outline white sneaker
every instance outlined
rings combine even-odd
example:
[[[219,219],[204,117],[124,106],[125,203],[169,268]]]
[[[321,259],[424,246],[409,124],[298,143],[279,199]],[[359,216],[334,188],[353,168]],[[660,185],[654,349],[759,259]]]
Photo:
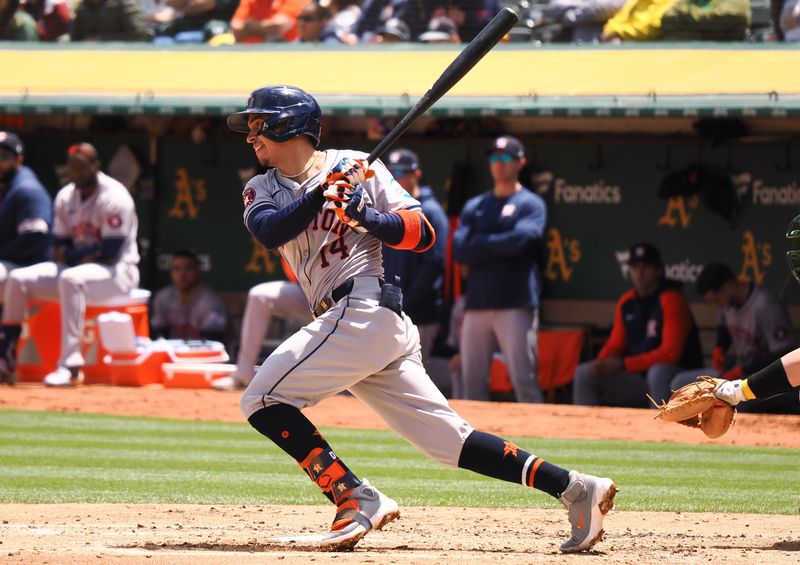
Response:
[[[54,371],[45,376],[44,381],[44,385],[55,387],[68,387],[77,385],[83,383],[84,376],[80,369],[73,369],[73,370],[60,366]]]
[[[570,482],[559,500],[569,513],[569,520],[572,528],[571,537],[561,545],[561,551],[566,553],[583,551],[591,549],[595,544],[601,540],[604,532],[602,528],[603,519],[613,506],[614,498],[618,491],[617,487],[611,479],[582,474],[575,471],[569,471]]]
[[[216,379],[211,382],[211,387],[216,390],[225,391],[235,391],[245,389],[252,379],[253,375],[251,372],[249,375],[237,368],[233,372],[226,376]]]

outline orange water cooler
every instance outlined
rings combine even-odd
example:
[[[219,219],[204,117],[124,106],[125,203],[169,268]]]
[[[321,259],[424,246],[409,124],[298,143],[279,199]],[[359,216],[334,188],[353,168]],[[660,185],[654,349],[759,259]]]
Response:
[[[61,315],[59,302],[34,300],[28,303],[28,317],[23,323],[22,330],[17,349],[17,365],[16,370],[17,380],[21,382],[39,382],[50,372],[56,369],[60,354],[61,334]],[[83,369],[86,384],[112,384],[110,372],[105,362],[106,351],[99,337],[97,319],[101,314],[108,312],[122,312],[131,315],[137,336],[149,337],[148,303],[150,292],[143,289],[135,289],[127,296],[101,303],[87,303],[81,348],[85,361]]]

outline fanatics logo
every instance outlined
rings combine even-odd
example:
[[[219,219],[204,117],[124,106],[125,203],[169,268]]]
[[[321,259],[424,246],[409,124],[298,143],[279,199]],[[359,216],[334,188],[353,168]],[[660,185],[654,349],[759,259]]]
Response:
[[[254,202],[256,196],[255,191],[252,187],[247,187],[243,193],[243,199],[244,207],[246,208]]]
[[[108,223],[110,227],[115,228],[119,228],[122,224],[122,219],[120,215],[118,214],[114,214],[108,218]]]

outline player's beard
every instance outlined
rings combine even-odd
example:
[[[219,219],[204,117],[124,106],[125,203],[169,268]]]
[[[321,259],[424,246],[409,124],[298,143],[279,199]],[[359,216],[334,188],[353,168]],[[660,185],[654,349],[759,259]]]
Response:
[[[10,184],[17,172],[17,168],[11,168],[5,172],[0,175],[0,185],[4,186],[8,186]]]

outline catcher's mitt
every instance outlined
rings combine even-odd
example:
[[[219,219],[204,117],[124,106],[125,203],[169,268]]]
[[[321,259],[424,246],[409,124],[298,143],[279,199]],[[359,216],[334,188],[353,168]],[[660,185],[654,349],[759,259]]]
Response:
[[[709,437],[713,438],[720,437],[730,428],[734,421],[736,411],[732,406],[716,398],[713,391],[725,380],[706,376],[700,376],[697,381],[684,386],[673,392],[668,402],[663,402],[660,406],[650,398],[659,411],[656,417],[669,422],[676,422],[690,427],[699,428]]]

